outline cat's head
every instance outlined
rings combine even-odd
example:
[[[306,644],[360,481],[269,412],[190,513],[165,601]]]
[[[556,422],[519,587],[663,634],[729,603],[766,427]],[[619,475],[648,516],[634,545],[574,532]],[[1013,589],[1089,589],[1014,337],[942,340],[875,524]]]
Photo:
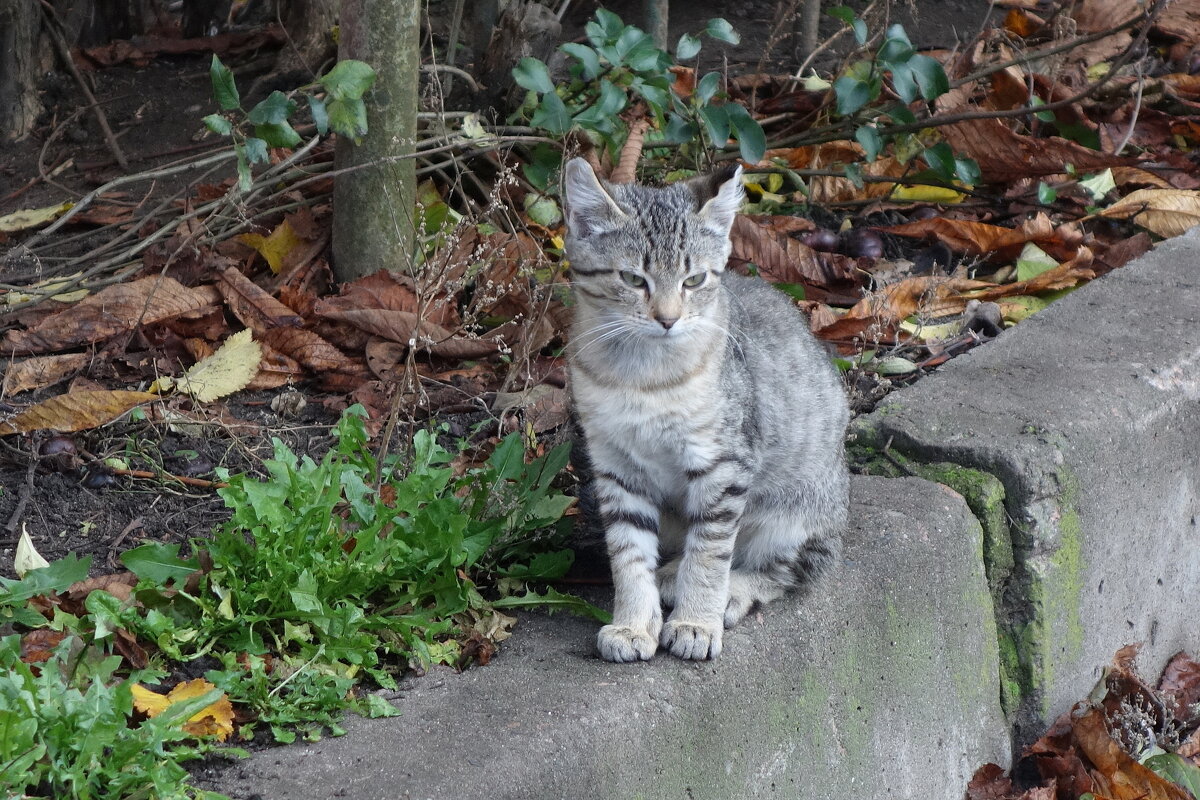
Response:
[[[712,174],[659,189],[629,184],[610,184],[600,181],[585,160],[576,157],[567,163],[564,174],[564,193],[567,227],[566,246],[577,303],[609,318],[623,318],[634,333],[657,336],[677,336],[704,324],[717,300],[719,283],[730,251],[730,229],[744,198],[740,166],[726,168]]]

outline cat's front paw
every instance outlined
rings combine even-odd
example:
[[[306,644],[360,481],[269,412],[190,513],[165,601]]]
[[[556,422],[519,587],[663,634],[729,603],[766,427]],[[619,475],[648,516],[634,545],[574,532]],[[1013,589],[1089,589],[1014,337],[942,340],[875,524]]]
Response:
[[[721,653],[723,628],[721,621],[717,620],[710,624],[690,622],[678,620],[668,620],[663,627],[660,638],[661,644],[677,657],[695,660],[715,659]]]
[[[627,626],[610,625],[602,626],[597,637],[597,647],[600,655],[604,660],[623,663],[651,659],[657,648],[657,637],[648,631]]]

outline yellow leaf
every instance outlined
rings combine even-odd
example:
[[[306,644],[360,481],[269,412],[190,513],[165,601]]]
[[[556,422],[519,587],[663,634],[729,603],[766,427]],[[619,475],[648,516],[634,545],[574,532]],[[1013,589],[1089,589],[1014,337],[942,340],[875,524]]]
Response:
[[[1178,236],[1200,223],[1200,191],[1176,189],[1141,189],[1131,193],[1107,208],[1099,212],[1099,216],[1119,218],[1132,218],[1135,223],[1164,238]]]
[[[962,328],[961,320],[938,324],[923,324],[919,322],[912,322],[905,320],[898,325],[901,329],[919,338],[925,342],[929,342],[945,340],[957,335],[961,332]]]
[[[42,280],[25,288],[32,290],[37,290],[36,293],[12,291],[3,295],[0,300],[9,305],[14,305],[38,298],[43,298],[46,294],[65,287],[74,280],[80,277],[81,273],[77,272],[60,278]],[[53,300],[69,303],[77,301],[88,295],[89,289],[77,289],[69,292],[50,295]]]
[[[150,717],[154,717],[162,713],[172,705],[199,697],[215,689],[214,685],[203,679],[196,679],[176,685],[167,695],[159,694],[135,683],[131,688],[135,708]],[[222,694],[219,699],[192,715],[182,727],[185,732],[196,737],[213,736],[223,742],[233,731],[233,707],[227,696]]]
[[[176,379],[166,377],[158,379],[151,388],[163,391],[176,387],[187,393],[199,402],[210,402],[245,388],[257,375],[262,354],[261,346],[253,340],[251,330],[245,329],[230,336],[216,352],[192,366],[183,377]]]
[[[956,203],[961,201],[964,195],[956,190],[946,187],[923,185],[897,185],[891,193],[891,198],[898,201],[948,203]]]
[[[141,404],[157,398],[152,393],[120,390],[97,390],[93,391],[80,391],[51,398],[27,409],[7,420],[0,421],[0,436],[43,429],[49,429],[64,433],[90,429],[108,423]]]
[[[58,205],[34,209],[25,209],[0,217],[0,232],[17,232],[31,229],[49,223],[74,206],[73,202],[65,202]]]
[[[23,578],[28,571],[49,566],[48,562],[37,552],[28,534],[24,523],[22,523],[22,532],[18,541],[14,558],[13,568],[19,578]]]
[[[256,233],[249,233],[238,236],[239,240],[256,250],[265,258],[273,273],[278,274],[282,268],[285,258],[296,247],[305,241],[296,234],[286,218],[266,237]]]

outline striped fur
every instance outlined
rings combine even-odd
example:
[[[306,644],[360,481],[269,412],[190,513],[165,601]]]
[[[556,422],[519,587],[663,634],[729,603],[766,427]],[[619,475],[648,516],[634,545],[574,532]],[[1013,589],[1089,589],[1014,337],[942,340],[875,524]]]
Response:
[[[848,507],[848,480],[842,444],[849,411],[837,376],[803,317],[784,296],[761,281],[723,272],[730,251],[729,230],[743,198],[739,168],[663,189],[602,184],[581,158],[566,165],[564,182],[575,311],[568,350],[574,407],[587,447],[592,477],[588,492],[603,522],[615,589],[614,618],[598,634],[599,655],[611,661],[649,660],[660,644],[681,658],[709,659],[721,653],[723,629],[737,623],[757,603],[769,602],[816,577],[837,559]],[[664,622],[663,604],[674,609]]]

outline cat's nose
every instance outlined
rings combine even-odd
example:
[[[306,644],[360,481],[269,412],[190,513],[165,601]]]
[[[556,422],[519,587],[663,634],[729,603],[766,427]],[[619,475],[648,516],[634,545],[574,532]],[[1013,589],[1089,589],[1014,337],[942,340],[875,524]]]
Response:
[[[655,319],[661,324],[664,329],[669,330],[678,321],[679,317],[673,317],[655,316]]]

